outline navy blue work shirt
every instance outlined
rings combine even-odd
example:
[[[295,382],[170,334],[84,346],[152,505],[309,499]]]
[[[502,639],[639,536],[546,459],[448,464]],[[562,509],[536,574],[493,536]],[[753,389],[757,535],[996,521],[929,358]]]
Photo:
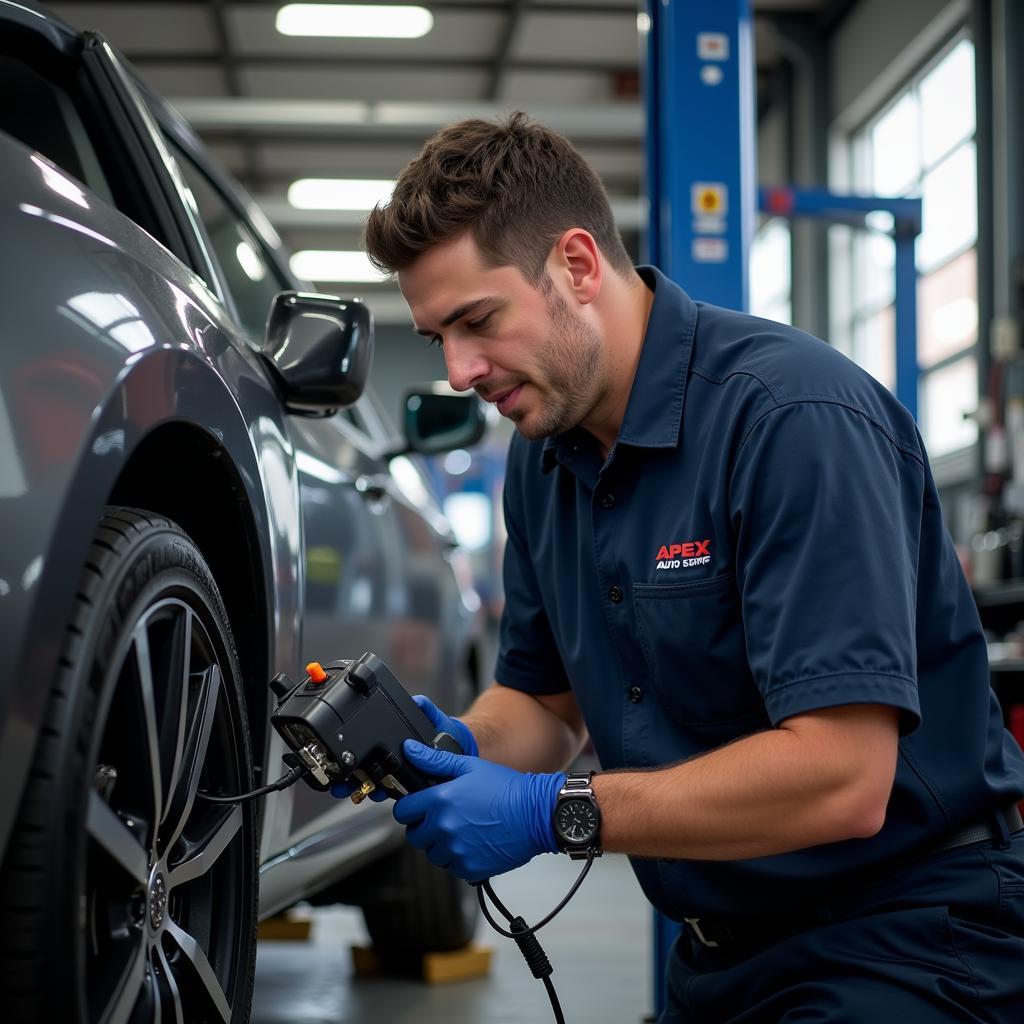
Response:
[[[670,917],[751,915],[785,909],[849,875],[894,859],[1024,795],[1024,756],[1006,729],[990,685],[986,648],[977,611],[944,523],[923,443],[910,414],[888,390],[829,345],[790,327],[694,301],[653,267],[638,269],[655,298],[620,435],[605,460],[593,436],[579,428],[543,441],[512,440],[505,484],[505,607],[495,679],[532,695],[573,691],[604,768],[658,766],[678,761],[816,709],[853,704],[885,704],[901,710],[898,768],[885,824],[879,835],[739,862],[631,858],[649,901]]]

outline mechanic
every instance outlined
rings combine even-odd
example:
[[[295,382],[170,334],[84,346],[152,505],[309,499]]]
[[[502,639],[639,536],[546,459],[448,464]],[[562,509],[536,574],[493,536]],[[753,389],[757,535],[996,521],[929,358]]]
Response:
[[[378,267],[395,272],[419,333],[442,345],[451,387],[475,390],[515,424],[505,480],[505,606],[494,682],[458,721],[421,700],[437,725],[454,732],[467,757],[411,746],[407,753],[424,771],[449,781],[397,801],[393,814],[431,861],[470,881],[495,875],[567,846],[552,817],[569,766],[589,734],[603,767],[589,784],[601,818],[592,846],[629,855],[642,889],[656,909],[685,925],[670,955],[665,1021],[1019,1022],[1024,1019],[1024,839],[1016,803],[1024,794],[1024,756],[1002,724],[976,608],[942,518],[928,459],[913,419],[889,391],[830,346],[790,327],[697,302],[654,268],[630,265],[600,181],[566,139],[516,113],[501,124],[469,120],[441,130],[401,174],[391,199],[368,218],[367,250]]]

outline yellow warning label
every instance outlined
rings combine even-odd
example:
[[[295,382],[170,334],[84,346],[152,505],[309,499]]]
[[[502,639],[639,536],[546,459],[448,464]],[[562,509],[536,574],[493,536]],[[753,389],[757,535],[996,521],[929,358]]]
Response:
[[[714,216],[720,216],[725,214],[727,209],[727,189],[725,183],[715,183],[701,182],[693,184],[691,199],[693,213],[697,215]]]

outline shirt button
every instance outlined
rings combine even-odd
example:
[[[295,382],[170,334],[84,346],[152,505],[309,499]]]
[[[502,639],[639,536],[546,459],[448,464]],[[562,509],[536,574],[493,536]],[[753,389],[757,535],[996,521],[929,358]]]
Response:
[[[631,702],[635,704],[641,702],[643,695],[643,690],[638,686],[632,686],[629,691],[629,698]]]
[[[601,496],[599,500],[601,507],[608,509],[614,506],[615,502],[615,498],[611,493],[606,493]]]
[[[623,598],[623,591],[619,586],[614,585],[608,590],[608,595],[611,601],[615,603],[621,602]]]

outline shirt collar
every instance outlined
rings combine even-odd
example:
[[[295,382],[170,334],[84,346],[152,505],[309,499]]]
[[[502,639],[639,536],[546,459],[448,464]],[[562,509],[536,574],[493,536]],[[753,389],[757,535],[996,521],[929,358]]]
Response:
[[[697,321],[697,306],[681,288],[653,266],[641,266],[636,268],[646,285],[653,290],[654,296],[640,357],[617,442],[639,447],[662,448],[677,446],[679,439],[686,385]],[[542,454],[542,470],[549,472],[559,459],[559,452],[571,450],[573,444],[579,444],[578,427],[565,433],[546,438]]]

